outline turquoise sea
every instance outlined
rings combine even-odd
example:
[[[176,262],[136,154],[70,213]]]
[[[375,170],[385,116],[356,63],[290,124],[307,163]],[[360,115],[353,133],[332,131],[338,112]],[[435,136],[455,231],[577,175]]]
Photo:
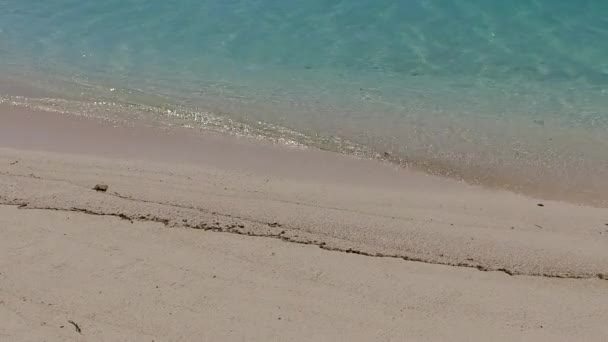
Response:
[[[599,0],[391,0],[103,0],[0,0],[0,79],[28,82],[53,94],[44,98],[6,91],[0,101],[111,120],[140,121],[162,125],[178,125],[257,137],[291,145],[308,146],[380,159],[478,183],[537,193],[558,198],[589,198],[598,203],[608,202],[608,2]]]

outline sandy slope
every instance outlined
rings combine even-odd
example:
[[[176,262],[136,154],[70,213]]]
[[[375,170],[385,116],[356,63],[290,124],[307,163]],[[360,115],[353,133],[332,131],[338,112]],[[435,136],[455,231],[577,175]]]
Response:
[[[391,185],[363,184],[346,176],[340,181],[307,178],[279,177],[270,172],[250,172],[199,165],[190,165],[94,158],[79,156],[0,149],[0,204],[26,205],[30,208],[45,208],[90,212],[96,214],[121,216],[134,220],[165,222],[169,226],[193,227],[254,235],[268,235],[285,240],[318,245],[327,248],[379,256],[391,256],[430,263],[472,267],[515,274],[576,278],[608,278],[608,210],[542,200],[543,207],[537,206],[540,201],[504,192],[496,192],[417,174],[404,173],[388,168],[370,169],[372,177],[383,179],[394,177]],[[323,165],[334,172],[342,168],[344,173],[357,174],[358,160],[349,160],[348,170],[340,163]],[[96,192],[91,189],[98,182],[111,186],[106,194]],[[304,163],[318,165],[315,154],[303,153]]]
[[[122,127],[81,119],[69,119],[53,113],[27,112],[6,106],[0,107],[0,339],[11,341],[82,339],[87,340],[197,340],[199,335],[210,340],[401,340],[405,337],[423,340],[484,340],[491,339],[602,340],[608,333],[608,209],[531,198],[502,191],[491,190],[377,163],[318,151],[296,150],[179,129],[169,131],[146,127]],[[99,182],[110,186],[105,194],[90,189]],[[72,320],[84,328],[81,336],[67,320]]]

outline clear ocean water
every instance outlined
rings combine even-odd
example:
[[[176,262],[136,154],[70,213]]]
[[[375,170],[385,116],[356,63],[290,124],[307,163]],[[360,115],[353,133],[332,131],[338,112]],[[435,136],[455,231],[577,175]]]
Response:
[[[597,203],[608,201],[608,2],[599,0],[400,0],[173,0],[0,0],[0,78],[26,81],[53,92],[53,96],[42,98],[3,94],[2,101],[18,105],[50,109],[76,115],[84,114],[114,120],[144,120],[164,125],[179,125],[252,136],[289,144],[310,146],[379,159],[485,184],[541,193],[557,197],[593,198]]]

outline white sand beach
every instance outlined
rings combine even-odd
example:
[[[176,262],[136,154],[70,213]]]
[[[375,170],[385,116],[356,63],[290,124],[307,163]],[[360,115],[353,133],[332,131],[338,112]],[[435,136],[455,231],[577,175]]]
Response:
[[[534,198],[501,190],[484,188],[378,162],[310,149],[299,149],[180,128],[170,130],[143,126],[127,126],[0,105],[0,341],[429,341],[516,340],[539,341],[606,340],[608,328],[608,209]],[[92,190],[98,184],[108,186],[107,191]]]

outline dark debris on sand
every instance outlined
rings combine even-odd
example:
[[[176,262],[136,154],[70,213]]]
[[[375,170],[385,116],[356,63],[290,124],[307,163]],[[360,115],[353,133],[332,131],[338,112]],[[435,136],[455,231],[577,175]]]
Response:
[[[109,188],[108,185],[104,184],[96,184],[93,188],[93,190],[100,192],[106,192],[108,189]]]

